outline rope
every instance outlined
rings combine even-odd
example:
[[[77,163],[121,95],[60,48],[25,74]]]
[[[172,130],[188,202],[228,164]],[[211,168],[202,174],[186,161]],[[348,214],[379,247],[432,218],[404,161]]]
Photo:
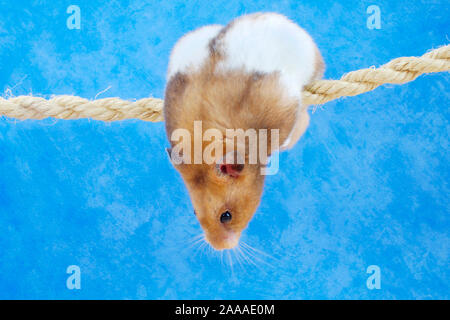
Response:
[[[18,119],[42,119],[50,117],[61,119],[75,119],[88,118],[105,121],[112,121],[128,119],[139,119],[154,122],[163,121],[163,100],[155,98],[146,98],[135,101],[128,101],[117,98],[109,98],[94,100],[90,100],[75,96],[62,95],[46,99],[40,97],[26,96],[19,96],[6,99],[0,97],[0,115]],[[316,81],[304,88],[303,101],[305,105],[322,104],[343,96],[352,96],[373,90],[383,84],[402,84],[413,80],[425,73],[450,71],[450,45],[446,45],[427,53],[420,57],[403,57],[397,58],[378,68],[368,68],[347,73],[338,80],[322,80]]]

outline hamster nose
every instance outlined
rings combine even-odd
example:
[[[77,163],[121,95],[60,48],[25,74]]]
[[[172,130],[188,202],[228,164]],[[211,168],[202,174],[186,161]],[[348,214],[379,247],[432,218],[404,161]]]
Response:
[[[235,247],[236,247],[239,242],[239,237],[234,235],[233,236],[229,237],[231,236],[225,238],[224,243],[225,249],[231,249]]]
[[[231,249],[237,246],[239,242],[239,234],[237,234],[233,232],[229,232],[223,237],[211,237],[207,235],[205,238],[206,238],[207,242],[211,244],[212,245],[214,249],[219,250]]]

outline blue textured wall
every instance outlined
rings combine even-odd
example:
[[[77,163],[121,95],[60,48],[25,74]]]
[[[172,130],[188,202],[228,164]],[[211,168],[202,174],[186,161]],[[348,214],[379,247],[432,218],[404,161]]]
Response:
[[[450,298],[449,240],[449,74],[425,75],[404,86],[385,86],[367,94],[328,103],[313,114],[310,129],[294,149],[281,155],[279,174],[268,177],[262,204],[243,237],[248,244],[273,256],[277,261],[258,254],[267,264],[240,266],[235,256],[233,269],[214,252],[186,246],[190,239],[201,231],[181,179],[168,162],[164,150],[167,145],[163,125],[134,121],[107,123],[89,120],[67,121],[49,119],[42,121],[22,121],[0,118],[0,298],[116,298],[120,299],[199,298],[378,298],[383,299]],[[30,94],[47,97],[53,94],[74,94],[89,98],[109,87],[100,97],[117,96],[127,99],[163,96],[168,55],[177,38],[196,27],[212,23],[225,24],[235,16],[262,10],[283,13],[308,30],[317,41],[327,64],[326,78],[337,78],[349,71],[374,65],[378,66],[397,56],[418,55],[448,42],[450,20],[448,1],[264,1],[199,1],[193,2],[109,1],[5,1],[0,1],[0,89],[4,96]],[[66,267],[77,264],[81,269],[81,290],[66,289]],[[81,7],[81,30],[69,30],[66,26],[67,8],[71,3]],[[378,265],[381,270],[381,290],[369,290],[366,286],[368,265]],[[381,10],[381,30],[367,29],[367,6],[377,4]]]

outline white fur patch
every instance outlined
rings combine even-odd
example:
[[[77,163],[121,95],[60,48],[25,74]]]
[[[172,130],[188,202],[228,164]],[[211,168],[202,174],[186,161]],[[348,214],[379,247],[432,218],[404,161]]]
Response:
[[[167,76],[168,79],[177,72],[181,72],[185,73],[189,71],[194,71],[198,70],[209,56],[209,49],[208,45],[211,39],[213,39],[219,32],[223,26],[219,25],[211,25],[202,27],[185,35],[177,42],[172,51],[170,58]]]
[[[276,71],[280,72],[282,84],[288,94],[294,97],[301,98],[301,88],[311,80],[315,70],[315,44],[306,31],[282,15],[270,13],[258,16],[250,15],[236,19],[217,46],[224,53],[225,59],[218,64],[218,71],[223,71],[243,69],[248,72],[258,72],[271,73]]]

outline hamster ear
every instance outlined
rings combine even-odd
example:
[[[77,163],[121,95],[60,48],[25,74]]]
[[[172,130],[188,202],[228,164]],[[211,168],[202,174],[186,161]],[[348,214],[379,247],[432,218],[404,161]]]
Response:
[[[232,151],[232,152],[227,153],[216,165],[217,170],[222,174],[225,174],[229,176],[234,178],[239,177],[241,173],[245,166],[245,162],[244,157],[242,157],[240,153],[236,151]]]
[[[165,148],[165,150],[167,154],[169,160],[172,164],[171,154],[172,148]]]
[[[183,163],[183,157],[178,154],[179,153],[174,153],[172,152],[172,148],[167,148],[165,149],[168,156],[169,160],[172,164],[172,165],[176,166]]]

